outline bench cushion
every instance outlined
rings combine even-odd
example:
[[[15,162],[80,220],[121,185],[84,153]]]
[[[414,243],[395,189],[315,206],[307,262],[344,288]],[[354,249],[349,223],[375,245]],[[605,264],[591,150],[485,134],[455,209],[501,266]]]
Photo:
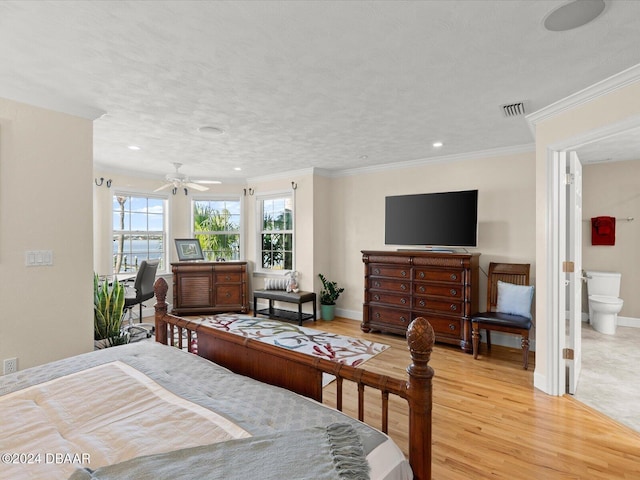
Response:
[[[300,292],[289,292],[278,290],[254,290],[253,294],[255,298],[260,298],[292,303],[303,303],[311,301],[315,301],[316,295],[314,292],[298,291]]]

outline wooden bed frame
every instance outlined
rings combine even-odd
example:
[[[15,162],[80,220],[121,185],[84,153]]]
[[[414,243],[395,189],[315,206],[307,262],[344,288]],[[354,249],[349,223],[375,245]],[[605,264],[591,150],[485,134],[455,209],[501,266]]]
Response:
[[[233,371],[273,385],[279,386],[322,402],[322,374],[327,373],[336,376],[336,408],[342,411],[342,389],[344,380],[356,383],[358,390],[358,419],[362,421],[364,417],[364,394],[365,386],[381,391],[382,415],[382,431],[387,433],[389,393],[407,400],[409,407],[409,462],[416,480],[431,480],[431,453],[432,387],[433,369],[428,365],[434,342],[434,332],[428,321],[420,316],[411,323],[407,331],[407,340],[412,362],[407,368],[408,379],[402,380],[300,353],[199,324],[188,319],[168,314],[166,299],[168,284],[162,277],[155,282],[154,289],[156,297],[155,314],[156,342],[183,348],[183,338],[195,334],[197,338],[197,354]],[[191,341],[187,341],[186,350],[192,351]]]

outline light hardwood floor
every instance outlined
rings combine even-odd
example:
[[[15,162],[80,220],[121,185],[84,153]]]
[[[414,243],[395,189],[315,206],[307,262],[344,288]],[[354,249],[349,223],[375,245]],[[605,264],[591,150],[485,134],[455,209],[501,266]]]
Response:
[[[433,479],[449,480],[507,479],[511,480],[568,479],[640,479],[640,434],[614,421],[568,396],[558,397],[550,396],[533,388],[534,357],[532,353],[528,371],[523,371],[520,351],[494,345],[489,357],[484,345],[478,360],[455,347],[436,344],[430,363],[435,372],[433,387],[433,452],[432,465]],[[332,321],[305,322],[304,326],[388,344],[391,348],[366,362],[362,368],[405,379],[410,358],[404,337],[386,334],[362,333],[356,320],[337,318]],[[407,410],[402,400],[396,400],[390,407],[390,435],[407,454]],[[346,412],[355,412],[356,392],[355,388],[346,390]],[[365,422],[380,427],[378,407],[365,412]],[[335,382],[324,388],[324,403],[335,405]],[[372,393],[374,403],[379,396]]]

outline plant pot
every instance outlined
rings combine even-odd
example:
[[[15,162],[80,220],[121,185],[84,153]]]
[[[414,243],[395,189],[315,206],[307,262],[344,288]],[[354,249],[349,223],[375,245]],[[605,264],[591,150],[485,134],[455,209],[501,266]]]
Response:
[[[97,350],[107,348],[111,346],[109,339],[101,339],[99,340],[94,340],[94,350]]]
[[[335,305],[328,305],[322,304],[320,305],[321,311],[321,319],[329,321],[334,319],[335,315]]]

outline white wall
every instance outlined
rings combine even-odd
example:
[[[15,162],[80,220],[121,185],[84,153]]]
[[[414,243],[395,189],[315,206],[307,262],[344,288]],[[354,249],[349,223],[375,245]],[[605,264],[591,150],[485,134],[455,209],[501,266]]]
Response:
[[[0,360],[18,356],[18,368],[22,369],[93,349],[92,250],[92,187],[93,183],[92,150],[92,121],[7,100],[0,98],[0,306]],[[25,250],[52,250],[53,266],[25,267]]]

